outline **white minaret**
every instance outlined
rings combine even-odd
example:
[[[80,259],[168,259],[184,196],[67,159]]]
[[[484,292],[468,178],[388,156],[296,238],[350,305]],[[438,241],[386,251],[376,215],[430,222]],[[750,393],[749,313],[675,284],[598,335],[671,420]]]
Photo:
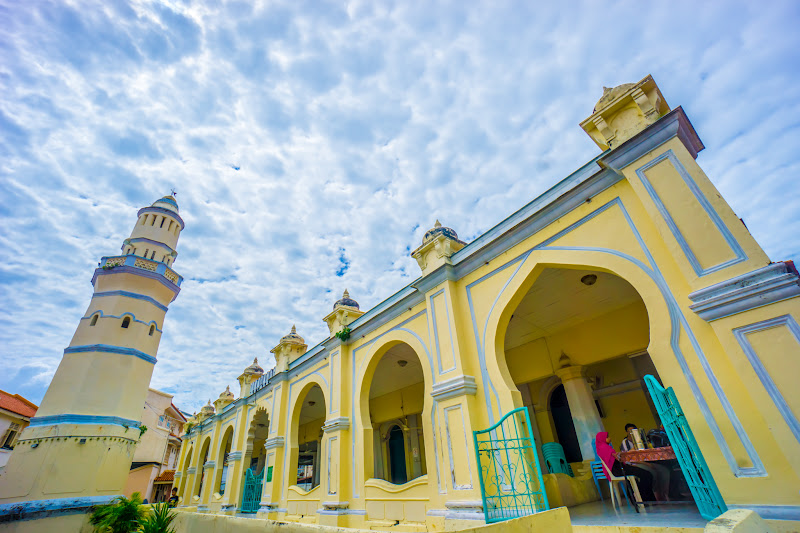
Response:
[[[28,502],[14,507],[33,514],[40,508],[58,512],[75,505],[76,500],[86,505],[104,501],[122,493],[129,471],[136,443],[140,437],[140,420],[154,366],[168,306],[179,294],[182,278],[170,268],[177,255],[176,244],[184,226],[174,196],[165,196],[148,207],[140,209],[135,227],[122,246],[122,255],[102,258],[92,280],[94,293],[36,414],[22,434],[0,480],[0,513],[12,502]]]

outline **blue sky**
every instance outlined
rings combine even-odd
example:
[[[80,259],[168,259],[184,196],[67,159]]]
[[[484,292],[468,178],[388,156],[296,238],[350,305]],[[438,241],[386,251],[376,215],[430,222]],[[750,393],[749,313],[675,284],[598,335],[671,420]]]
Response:
[[[599,150],[578,126],[607,87],[653,75],[671,107],[683,106],[706,146],[697,160],[772,259],[800,259],[800,157],[800,6],[795,2],[588,2],[581,4],[530,2],[242,2],[0,1],[0,355],[4,362],[0,387],[39,402],[90,299],[92,270],[102,255],[115,255],[134,224],[137,209],[176,188],[185,224],[175,268],[186,280],[167,317],[152,386],[174,393],[176,405],[191,411],[220,394],[257,355],[265,367],[273,364],[268,352],[294,323],[311,346],[326,337],[322,320],[345,287],[366,310],[420,275],[410,252],[437,218],[470,241],[595,156]]]

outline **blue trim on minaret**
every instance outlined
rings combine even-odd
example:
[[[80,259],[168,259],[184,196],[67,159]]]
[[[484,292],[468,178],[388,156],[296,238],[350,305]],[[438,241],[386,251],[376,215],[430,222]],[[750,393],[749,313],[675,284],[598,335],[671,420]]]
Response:
[[[98,292],[93,294],[93,298],[112,296],[121,296],[146,301],[152,304],[162,311],[166,312],[168,311],[168,307],[160,303],[156,300],[149,296],[122,290],[112,291]]]
[[[65,354],[74,353],[94,352],[107,353],[111,353],[127,355],[132,355],[152,364],[155,364],[157,361],[156,357],[150,355],[144,352],[131,348],[100,344],[95,344],[93,345],[87,345],[67,347],[64,351]]]
[[[141,422],[134,420],[115,416],[93,415],[69,414],[59,414],[61,415],[36,416],[30,420],[29,427],[37,427],[68,424],[76,424],[83,425],[87,424],[98,425],[115,425],[139,428]]]
[[[105,270],[101,268],[97,268],[94,273],[92,280],[92,284],[94,285],[98,276],[122,273],[127,273],[149,278],[158,281],[174,292],[173,301],[180,291],[180,286],[168,280],[163,274],[126,265],[115,266],[113,269]],[[179,282],[183,280],[179,277]]]

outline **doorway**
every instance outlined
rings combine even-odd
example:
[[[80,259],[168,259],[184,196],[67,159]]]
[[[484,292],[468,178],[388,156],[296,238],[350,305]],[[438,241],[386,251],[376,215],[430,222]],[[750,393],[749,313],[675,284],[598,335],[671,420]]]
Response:
[[[403,484],[407,482],[406,460],[405,453],[405,443],[402,429],[398,426],[394,426],[390,432],[388,443],[390,462],[391,482],[395,484]]]
[[[565,456],[567,463],[580,462],[583,460],[577,435],[572,416],[567,399],[565,390],[563,385],[559,385],[552,393],[550,402],[552,415],[558,441],[561,445],[564,451]]]

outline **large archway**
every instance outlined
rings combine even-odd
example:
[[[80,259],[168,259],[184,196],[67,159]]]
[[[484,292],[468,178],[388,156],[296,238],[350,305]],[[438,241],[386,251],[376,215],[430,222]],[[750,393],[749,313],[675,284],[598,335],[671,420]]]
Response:
[[[254,414],[249,426],[247,436],[245,447],[245,468],[251,469],[254,474],[259,474],[264,468],[266,461],[265,447],[264,446],[269,434],[269,418],[267,412],[263,407],[259,407]]]
[[[228,457],[230,453],[233,439],[233,426],[229,426],[225,431],[220,442],[218,457],[218,464],[215,470],[214,487],[213,492],[219,495],[224,495],[227,482],[227,477],[229,466],[229,461]]]
[[[197,465],[195,488],[192,494],[193,497],[201,498],[204,484],[206,481],[206,469],[203,467],[208,460],[209,452],[210,452],[211,438],[207,437],[200,448],[199,461]]]
[[[570,462],[593,459],[592,443],[597,432],[606,429],[617,447],[626,435],[624,426],[631,422],[644,429],[656,428],[656,416],[642,379],[646,373],[657,374],[647,351],[650,341],[650,320],[644,302],[632,285],[619,276],[602,270],[577,267],[553,266],[541,268],[534,281],[517,295],[507,321],[503,339],[503,353],[498,355],[523,403],[531,410],[540,442],[559,442]],[[549,401],[536,400],[546,395]]]
[[[190,467],[193,454],[193,446],[190,446],[188,452],[184,457],[183,464],[180,472],[182,472],[181,478],[180,478],[178,494],[185,499],[187,496],[183,494],[186,489],[187,480],[189,475],[188,471]]]
[[[293,424],[291,442],[291,455],[289,475],[289,479],[294,481],[294,485],[305,491],[309,491],[319,486],[321,479],[321,446],[323,434],[323,427],[326,417],[326,404],[324,394],[320,386],[315,383],[301,391],[294,409]]]
[[[427,467],[423,413],[425,405],[425,380],[421,361],[414,349],[403,342],[392,345],[380,356],[370,380],[364,384],[367,393],[369,422],[372,432],[372,476],[396,484],[402,484],[427,474]]]

